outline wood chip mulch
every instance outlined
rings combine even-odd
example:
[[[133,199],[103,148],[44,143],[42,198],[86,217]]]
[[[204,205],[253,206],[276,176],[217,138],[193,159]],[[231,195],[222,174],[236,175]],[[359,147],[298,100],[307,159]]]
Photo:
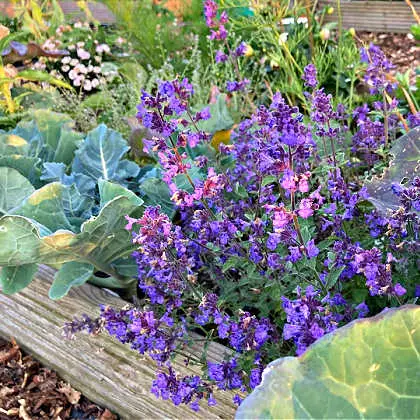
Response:
[[[367,32],[357,32],[357,35],[360,40],[366,43],[372,42],[380,47],[388,58],[396,67],[395,72],[405,73],[409,69],[411,72],[410,79],[414,85],[415,83],[415,69],[420,66],[420,43],[410,34],[377,33]]]
[[[74,419],[97,420],[117,420],[116,416],[107,409],[103,409],[90,401],[66,383],[53,371],[44,367],[30,356],[25,354],[14,341],[6,342],[0,338],[0,420],[10,420],[14,419],[33,420],[53,419],[57,420]]]

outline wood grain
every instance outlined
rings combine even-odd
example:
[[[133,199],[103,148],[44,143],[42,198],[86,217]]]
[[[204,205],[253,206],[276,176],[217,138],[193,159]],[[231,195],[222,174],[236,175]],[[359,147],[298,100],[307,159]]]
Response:
[[[0,336],[7,338],[14,337],[21,347],[47,366],[55,370],[75,388],[93,401],[130,420],[145,419],[181,418],[188,419],[228,419],[233,418],[235,410],[232,400],[233,394],[226,392],[217,394],[218,406],[208,407],[204,403],[200,412],[196,413],[184,406],[175,407],[171,402],[156,399],[149,391],[155,372],[155,363],[150,359],[142,356],[105,334],[94,337],[80,333],[75,340],[67,340],[62,337],[62,327],[65,322],[83,314],[94,316],[99,315],[99,304],[104,304],[119,308],[123,307],[126,302],[100,289],[90,285],[73,288],[66,297],[58,301],[54,301],[48,298],[48,290],[54,274],[53,270],[47,267],[40,267],[35,279],[26,289],[16,295],[7,295],[0,293]],[[223,346],[213,343],[207,352],[211,361],[220,360],[228,350]],[[196,367],[185,367],[182,359],[176,359],[173,364],[177,371],[186,374],[197,373]]]
[[[345,0],[341,0],[341,7],[343,27],[347,29],[352,27],[359,31],[385,32],[406,33],[410,31],[410,26],[416,23],[415,19],[410,9],[404,1],[392,2],[394,1],[385,1]],[[325,14],[324,19],[325,22],[338,22],[337,9],[337,0],[320,0],[318,4],[318,9],[322,9],[327,6],[334,7],[334,13],[330,15]],[[413,5],[416,10],[420,10],[420,1],[413,1]]]

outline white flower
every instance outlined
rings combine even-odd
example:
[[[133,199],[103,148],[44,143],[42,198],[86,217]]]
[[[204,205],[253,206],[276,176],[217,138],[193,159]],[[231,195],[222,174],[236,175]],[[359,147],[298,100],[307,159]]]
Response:
[[[73,81],[73,85],[76,86],[81,86],[81,85],[84,80],[84,77],[85,76],[81,75],[79,76]]]
[[[85,65],[81,63],[77,65],[77,66],[73,69],[79,73],[86,74],[87,74],[87,69]]]
[[[95,79],[92,80],[91,85],[92,83],[92,88],[97,88],[95,87],[99,86],[100,83],[99,80],[95,78]]]
[[[282,24],[285,25],[289,25],[294,23],[295,21],[293,17],[289,17],[287,18],[283,18],[281,21]]]
[[[74,67],[75,66],[79,64],[79,60],[75,58],[73,60],[72,58],[69,64]]]
[[[87,72],[93,72],[94,66],[90,64],[87,66]]]
[[[96,47],[96,51],[98,54],[105,53],[109,53],[110,51],[110,47],[106,44],[101,44]]]
[[[92,89],[92,84],[90,80],[86,80],[84,83],[84,87],[83,85],[84,90],[89,91],[93,90]]]
[[[125,39],[120,36],[116,39],[116,41],[115,42],[119,45],[121,45],[126,42]]]
[[[305,17],[300,17],[297,19],[297,23],[300,24],[304,24],[305,28],[309,27],[308,26],[308,19]]]
[[[70,70],[70,66],[69,65],[65,65],[61,67],[61,70],[64,72],[68,72]]]
[[[98,66],[94,66],[93,68],[93,72],[97,74],[99,74],[101,72],[101,68]]]
[[[84,60],[88,60],[91,57],[89,52],[88,52],[81,48],[80,47],[77,51],[77,55],[78,55],[80,59]]]
[[[71,51],[75,50],[76,46],[75,48],[75,45],[70,45],[66,48]]]
[[[82,23],[81,22],[77,22],[73,24],[74,28],[82,28]]]
[[[67,56],[65,57],[61,60],[62,65],[63,64],[69,64],[71,60],[71,57]]]
[[[77,42],[77,48],[81,48],[85,46],[85,42]]]
[[[102,59],[100,56],[94,56],[95,61],[99,63],[103,60]]]
[[[72,80],[76,79],[77,77],[77,72],[75,70],[71,70],[68,75],[68,77]]]
[[[281,34],[280,35],[279,40],[279,44],[282,45],[286,43],[288,38],[288,34],[289,33],[285,32]]]

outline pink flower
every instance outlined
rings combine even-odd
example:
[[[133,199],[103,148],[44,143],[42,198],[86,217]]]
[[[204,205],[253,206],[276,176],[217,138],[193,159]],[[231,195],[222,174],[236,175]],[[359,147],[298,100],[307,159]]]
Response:
[[[313,208],[312,210],[313,201],[310,199],[306,198],[301,200],[298,211],[299,216],[305,219],[313,215],[314,213]]]

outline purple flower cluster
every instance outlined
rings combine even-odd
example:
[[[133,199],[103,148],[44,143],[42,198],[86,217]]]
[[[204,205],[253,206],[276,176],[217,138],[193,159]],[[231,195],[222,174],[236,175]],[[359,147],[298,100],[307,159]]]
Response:
[[[338,294],[331,298],[327,297],[323,299],[320,298],[321,292],[312,286],[308,286],[303,294],[300,288],[297,289],[298,299],[292,300],[282,296],[282,304],[287,316],[287,320],[283,330],[283,336],[285,340],[293,339],[296,346],[296,351],[297,355],[301,355],[310,345],[327,333],[335,330],[344,317],[338,310],[346,305],[346,301]]]
[[[209,28],[212,28],[210,36],[210,39],[215,40],[225,40],[227,36],[227,31],[225,25],[228,21],[228,16],[225,10],[222,12],[218,18],[218,7],[217,3],[213,0],[204,0],[204,12],[206,23]]]
[[[396,83],[389,80],[389,72],[396,67],[386,58],[386,57],[382,50],[377,46],[371,43],[368,48],[361,48],[360,53],[361,61],[367,64],[367,68],[364,77],[364,79],[370,88],[371,94],[381,93],[385,91],[391,93],[396,87]]]
[[[401,296],[406,293],[406,289],[398,283],[394,285],[392,281],[391,267],[390,263],[394,260],[391,254],[388,255],[386,263],[382,263],[382,252],[377,248],[373,248],[369,250],[364,250],[358,247],[351,263],[352,269],[357,273],[362,273],[366,279],[366,284],[372,296],[380,295],[397,296]]]
[[[187,404],[195,411],[199,411],[199,401],[207,395],[207,401],[209,406],[215,405],[216,403],[212,393],[212,388],[207,384],[198,376],[187,376],[179,378],[173,368],[170,365],[167,369],[168,373],[161,371],[157,373],[156,378],[153,382],[151,392],[157,397],[166,400],[171,399],[176,406],[180,404]]]
[[[384,123],[378,119],[374,119],[368,115],[371,111],[367,104],[364,105],[355,109],[353,115],[357,125],[357,131],[352,137],[352,146],[351,151],[362,158],[367,165],[371,166],[380,159],[377,152],[380,147],[385,146],[385,130]],[[393,131],[396,129],[398,121],[395,115],[391,114],[389,118],[388,125],[389,130]],[[396,107],[396,103],[394,103],[389,107],[388,112],[392,111]]]
[[[274,95],[270,106],[260,106],[232,132],[230,144],[221,144],[218,151],[211,150],[210,135],[200,130],[199,121],[211,118],[208,108],[193,113],[190,106],[193,88],[187,79],[161,82],[153,93],[142,92],[137,116],[146,127],[153,131],[152,139],[144,139],[145,151],[157,158],[176,210],[176,217],[172,220],[157,207],[147,207],[140,218],[127,217],[127,227],[138,250],[133,254],[138,266],[139,294],[144,307],[116,310],[104,307],[99,320],[81,319],[67,326],[68,335],[82,328],[95,333],[102,328],[140,353],[149,355],[157,362],[159,369],[151,390],[157,397],[198,410],[200,400],[215,405],[214,393],[217,389],[244,392],[260,384],[263,369],[279,348],[279,330],[285,340],[293,340],[298,356],[318,339],[355,318],[365,316],[388,298],[397,303],[410,293],[411,284],[393,277],[399,252],[415,250],[419,232],[420,182],[416,177],[410,185],[392,187],[400,200],[400,208],[385,216],[374,210],[365,215],[367,192],[351,173],[358,168],[339,160],[336,150],[345,136],[347,111],[342,105],[333,106],[332,97],[318,86],[316,68],[311,64],[304,69],[304,83],[312,91],[306,94],[311,123],[307,123],[297,107],[290,106],[278,92]],[[354,110],[357,131],[352,138],[352,152],[369,163],[374,163],[379,148],[385,144],[385,123],[375,118],[367,105]],[[207,25],[212,29],[212,39],[222,40],[228,52],[220,49],[216,54],[217,63],[235,59],[246,54],[246,45],[242,43],[231,51],[226,40],[227,13],[218,14],[217,4],[211,0],[205,0],[204,7]],[[201,332],[206,343],[215,339],[233,349],[229,359],[216,363],[184,352],[194,340],[193,330]],[[390,91],[386,76],[390,66],[378,50],[371,47],[364,52],[370,63],[379,63],[376,70],[368,66],[367,78],[377,91]],[[169,361],[181,350],[187,364],[193,361],[203,364],[203,375],[179,376]],[[352,287],[364,288],[369,304],[350,301]],[[248,82],[245,78],[227,84],[228,92],[243,91]],[[398,128],[392,114],[387,116],[388,129]],[[378,102],[375,106],[377,113],[384,111]],[[241,396],[235,395],[234,401],[240,404]],[[297,297],[289,295],[293,289],[297,291]],[[311,285],[302,291],[301,283]]]

